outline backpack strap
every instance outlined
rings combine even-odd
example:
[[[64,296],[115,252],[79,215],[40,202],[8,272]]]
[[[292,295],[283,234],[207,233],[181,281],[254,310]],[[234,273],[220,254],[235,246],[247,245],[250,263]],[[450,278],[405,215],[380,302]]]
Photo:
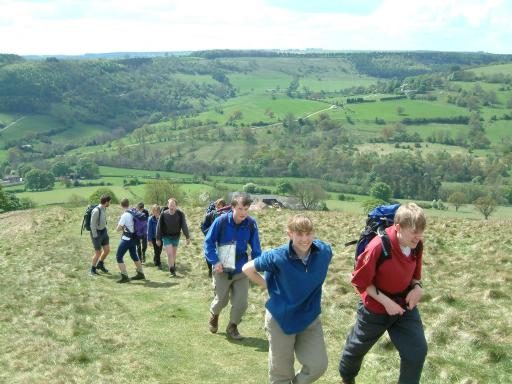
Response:
[[[376,270],[378,269],[383,262],[391,258],[392,253],[391,246],[391,242],[389,237],[385,231],[386,230],[377,229],[377,235],[378,235],[381,241],[382,248],[381,253],[376,263]]]

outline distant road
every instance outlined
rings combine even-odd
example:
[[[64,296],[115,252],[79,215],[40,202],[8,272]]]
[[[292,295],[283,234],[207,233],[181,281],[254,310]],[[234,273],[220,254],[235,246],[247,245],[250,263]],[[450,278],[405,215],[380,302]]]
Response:
[[[27,116],[23,116],[18,119],[12,122],[6,126],[4,128],[0,129],[0,132],[2,132],[6,130],[8,128],[14,125],[18,122],[24,119]]]
[[[335,105],[331,105],[330,107],[314,112],[304,117],[306,119],[312,116],[328,110],[333,109],[338,107]]]

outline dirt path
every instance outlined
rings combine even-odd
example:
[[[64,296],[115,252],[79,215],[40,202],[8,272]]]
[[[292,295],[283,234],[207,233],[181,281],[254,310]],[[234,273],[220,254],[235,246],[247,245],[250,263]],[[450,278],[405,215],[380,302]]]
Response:
[[[14,125],[18,122],[24,119],[27,116],[23,116],[18,119],[12,122],[6,126],[4,128],[0,129],[0,132],[2,132],[6,130],[8,128]]]

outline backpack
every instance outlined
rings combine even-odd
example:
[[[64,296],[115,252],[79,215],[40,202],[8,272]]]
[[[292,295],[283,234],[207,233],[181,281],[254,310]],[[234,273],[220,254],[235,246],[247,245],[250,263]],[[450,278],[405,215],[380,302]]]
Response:
[[[207,212],[202,223],[201,222],[200,228],[204,235],[206,236],[206,234],[216,218],[222,215],[231,211],[231,206],[228,205],[217,210],[214,209],[213,211]]]
[[[84,213],[81,229],[81,236],[82,234],[84,229],[88,231],[91,231],[91,220],[92,212],[95,208],[99,206],[100,205],[94,204],[90,204],[86,209]],[[100,211],[99,210],[101,216],[101,209]]]
[[[205,214],[207,215],[212,212],[216,211],[216,206],[214,201],[212,202],[210,202],[210,203],[206,209],[206,210]]]
[[[359,239],[348,242],[344,245],[347,246],[357,244],[356,247],[354,259],[354,269],[357,262],[359,255],[363,253],[370,241],[376,236],[380,237],[382,245],[382,251],[376,264],[377,270],[383,262],[391,257],[391,243],[389,237],[384,230],[394,224],[394,215],[401,204],[394,204],[392,205],[380,205],[373,209],[368,215],[365,227],[361,233]]]
[[[134,233],[129,235],[135,235],[136,238],[143,238],[148,235],[147,234],[147,229],[148,217],[144,212],[144,211],[141,212],[134,208],[132,208],[127,211],[132,215],[134,223]]]

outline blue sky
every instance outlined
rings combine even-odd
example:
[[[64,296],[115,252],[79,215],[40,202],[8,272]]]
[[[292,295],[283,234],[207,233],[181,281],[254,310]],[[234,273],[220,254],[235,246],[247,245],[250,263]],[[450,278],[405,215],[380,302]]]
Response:
[[[331,50],[412,50],[483,51],[497,53],[511,53],[512,19],[512,0],[352,0],[143,0],[0,0],[0,53],[53,55],[137,51],[185,51],[207,49],[294,49],[321,48]]]

